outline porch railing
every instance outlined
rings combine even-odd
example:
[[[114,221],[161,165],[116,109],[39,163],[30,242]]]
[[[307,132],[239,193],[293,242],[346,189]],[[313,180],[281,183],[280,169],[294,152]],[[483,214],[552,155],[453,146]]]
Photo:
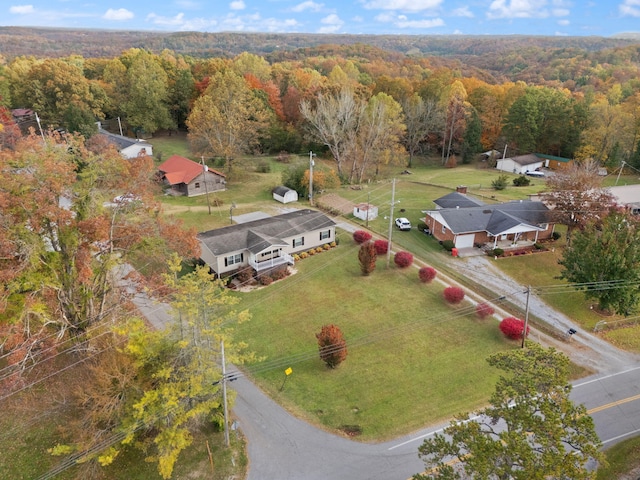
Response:
[[[292,256],[286,253],[282,252],[278,257],[276,257],[258,262],[254,258],[250,258],[248,262],[250,266],[258,272],[286,264],[294,265],[294,261]]]

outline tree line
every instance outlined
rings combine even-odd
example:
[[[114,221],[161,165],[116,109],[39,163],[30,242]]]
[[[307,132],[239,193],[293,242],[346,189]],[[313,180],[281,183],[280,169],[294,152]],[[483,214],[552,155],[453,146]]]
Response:
[[[527,76],[527,81],[512,81],[505,74],[499,79],[485,70],[467,65],[447,65],[438,57],[412,57],[382,50],[369,45],[333,46],[305,50],[310,55],[294,54],[266,57],[244,52],[232,58],[195,58],[164,50],[158,54],[137,47],[112,58],[70,56],[59,58],[16,57],[0,65],[0,104],[6,109],[27,108],[37,113],[43,128],[60,128],[89,137],[96,132],[96,121],[119,119],[130,136],[152,135],[160,130],[187,129],[194,154],[223,158],[228,162],[242,154],[319,151],[332,158],[342,181],[357,182],[375,177],[381,165],[394,162],[410,165],[416,154],[441,155],[443,165],[474,161],[479,152],[495,150],[513,155],[537,152],[582,160],[590,158],[614,170],[622,161],[640,168],[640,84],[638,50],[627,46],[608,53],[601,50],[588,55],[555,51],[546,78]],[[3,144],[11,145],[10,118],[5,112]],[[22,126],[38,128],[34,118],[24,118]],[[527,65],[519,71],[532,71]]]

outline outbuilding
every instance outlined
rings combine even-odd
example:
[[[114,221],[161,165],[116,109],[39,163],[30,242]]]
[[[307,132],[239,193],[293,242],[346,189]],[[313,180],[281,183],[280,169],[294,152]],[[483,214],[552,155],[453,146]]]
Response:
[[[287,203],[294,202],[298,201],[298,195],[297,191],[288,187],[284,186],[279,186],[274,188],[272,192],[274,199],[282,203]]]

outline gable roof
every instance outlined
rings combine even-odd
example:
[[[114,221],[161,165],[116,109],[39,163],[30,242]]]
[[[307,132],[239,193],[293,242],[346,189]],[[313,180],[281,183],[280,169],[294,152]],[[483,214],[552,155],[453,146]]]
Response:
[[[288,192],[295,191],[295,190],[285,186],[278,186],[273,189],[272,193],[284,197]]]
[[[437,199],[433,202],[442,209],[449,208],[465,208],[485,205],[483,202],[474,198],[458,192],[453,192]]]
[[[543,160],[536,154],[524,154],[526,155],[521,155],[509,158],[514,162],[522,166],[525,166],[533,164],[542,162]],[[504,159],[507,160],[509,159]]]
[[[203,172],[203,166],[200,164],[184,157],[177,155],[172,155],[158,167],[159,171],[162,172],[166,180],[172,185],[183,183],[187,184],[189,183]],[[223,173],[216,171],[205,166],[205,172],[211,172],[220,176],[225,177]]]
[[[337,224],[323,213],[314,210],[306,209],[298,210],[284,214],[207,231],[198,234],[197,238],[216,256],[240,250],[247,249],[253,253],[257,253],[271,246],[285,246],[289,244],[282,239],[325,228],[329,228]]]
[[[119,152],[133,145],[141,145],[147,147],[151,147],[151,145],[147,142],[136,139],[134,139],[120,135],[114,134],[106,130],[99,128],[98,133],[106,136],[109,142],[115,145]]]
[[[541,229],[541,225],[549,222],[548,214],[549,210],[547,206],[538,201],[523,200],[491,205],[486,205],[478,207],[441,209],[438,212],[454,234],[458,234],[485,231],[492,235],[497,235],[519,225],[526,225],[534,229]]]

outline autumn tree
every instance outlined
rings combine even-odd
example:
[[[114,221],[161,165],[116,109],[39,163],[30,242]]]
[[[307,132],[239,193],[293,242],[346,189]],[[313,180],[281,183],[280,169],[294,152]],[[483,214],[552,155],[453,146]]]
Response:
[[[562,267],[561,277],[577,285],[578,289],[582,290],[587,298],[598,300],[600,310],[616,312],[621,315],[629,315],[637,311],[640,294],[637,286],[640,281],[640,225],[636,217],[622,212],[612,211],[600,221],[591,222],[583,230],[576,232],[570,245],[566,247],[559,262]]]
[[[442,125],[444,121],[443,114],[439,106],[437,101],[431,98],[426,100],[416,93],[402,101],[402,106],[404,114],[404,121],[406,128],[404,139],[404,144],[409,156],[407,166],[411,167],[415,155],[425,147],[426,141],[434,132],[442,130]]]
[[[571,245],[574,230],[583,228],[589,223],[605,216],[613,202],[613,198],[609,192],[602,188],[602,177],[598,175],[598,166],[596,162],[587,160],[582,162],[574,162],[566,170],[557,172],[552,176],[546,177],[547,191],[544,195],[545,202],[551,206],[551,216],[555,222],[567,225],[566,244]]]
[[[232,71],[228,70],[214,74],[205,93],[196,100],[187,121],[189,141],[196,152],[208,156],[215,156],[224,158],[227,164],[227,169],[231,170],[231,161],[242,154],[249,153],[259,144],[260,134],[266,128],[269,114],[264,103],[258,100],[253,91],[242,77]]]
[[[446,119],[442,139],[442,164],[446,165],[449,160],[453,150],[458,151],[462,138],[467,126],[467,117],[471,107],[467,100],[467,94],[462,83],[456,79],[450,87],[449,96],[447,104]]]
[[[66,428],[69,437],[68,450],[82,454],[84,469],[96,464],[103,466],[110,465],[126,445],[142,450],[148,459],[155,462],[162,478],[170,478],[178,455],[193,442],[192,429],[207,423],[223,425],[223,408],[221,394],[221,341],[224,341],[226,359],[237,364],[256,359],[244,343],[233,340],[233,326],[250,318],[248,312],[233,309],[239,300],[229,295],[222,281],[213,277],[206,268],[201,267],[189,274],[178,277],[182,264],[177,254],[169,257],[169,270],[164,279],[175,322],[162,331],[151,331],[139,320],[118,321],[114,332],[97,337],[91,342],[105,354],[88,358],[88,371],[81,388],[75,389],[74,398],[78,414]]]
[[[375,269],[376,265],[377,255],[376,249],[374,243],[370,241],[365,241],[367,242],[362,243],[359,250],[358,257],[359,262],[362,275],[367,276],[371,274]]]
[[[599,450],[600,444],[593,422],[583,405],[576,405],[569,397],[571,386],[569,382],[569,358],[552,348],[546,349],[534,343],[528,343],[528,348],[512,350],[495,354],[488,358],[488,363],[504,372],[498,381],[489,406],[476,413],[458,416],[443,431],[426,440],[419,448],[419,453],[430,473],[414,475],[415,480],[479,478],[488,479],[548,478],[593,479],[595,474],[587,466],[588,462],[602,460],[603,456]]]
[[[318,342],[320,358],[328,367],[333,369],[335,368],[346,359],[347,353],[346,341],[340,328],[334,324],[323,325],[320,332],[316,336]]]

